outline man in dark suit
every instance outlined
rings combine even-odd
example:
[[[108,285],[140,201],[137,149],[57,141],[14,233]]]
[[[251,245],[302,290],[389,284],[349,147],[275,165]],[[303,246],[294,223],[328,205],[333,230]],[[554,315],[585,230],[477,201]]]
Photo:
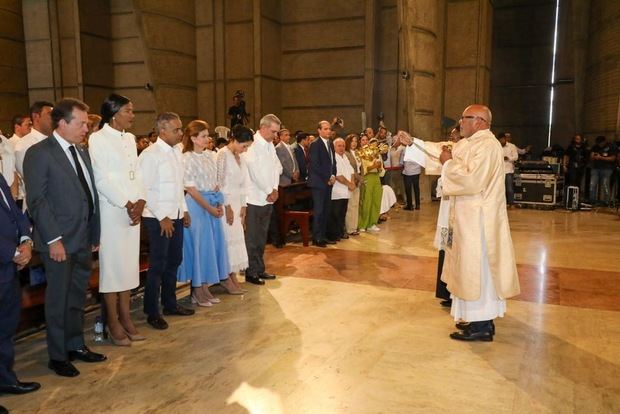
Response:
[[[331,135],[331,124],[324,120],[319,122],[318,127],[319,138],[310,144],[309,153],[308,178],[308,187],[312,188],[313,202],[313,244],[319,247],[326,247],[327,244],[335,244],[335,241],[326,239],[325,235],[331,200],[331,195],[332,187],[335,181],[336,170],[336,166],[333,143],[328,139]]]
[[[20,304],[21,292],[16,270],[22,268],[30,261],[32,250],[30,224],[13,199],[8,184],[0,174],[0,393],[22,394],[34,391],[40,388],[40,384],[32,382],[28,383],[19,381],[13,369],[14,361],[14,349],[12,338],[16,332],[20,317]],[[0,406],[0,413],[4,409]]]
[[[41,254],[47,277],[45,305],[49,367],[59,375],[73,377],[80,373],[70,361],[77,359],[87,362],[99,362],[107,359],[104,355],[93,352],[85,345],[83,335],[83,318],[87,284],[91,273],[92,251],[99,243],[100,230],[98,198],[88,152],[83,150],[80,145],[88,131],[88,106],[77,99],[62,99],[54,108],[51,114],[54,131],[52,135],[28,149],[24,161],[24,176],[27,189],[27,202],[33,219],[35,248]]]
[[[299,180],[303,181],[307,180],[308,174],[308,150],[310,142],[308,134],[303,132],[297,132],[296,135],[296,140],[297,144],[294,149],[294,153],[297,164],[299,171]]]

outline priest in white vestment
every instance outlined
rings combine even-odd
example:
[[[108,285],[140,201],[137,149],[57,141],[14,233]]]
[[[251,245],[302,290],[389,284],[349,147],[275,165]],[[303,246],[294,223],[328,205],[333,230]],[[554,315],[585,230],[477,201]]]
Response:
[[[453,300],[451,313],[455,320],[466,321],[457,324],[458,331],[450,335],[451,339],[471,341],[475,340],[492,341],[495,333],[494,319],[503,316],[506,310],[506,299],[518,295],[520,290],[505,200],[504,168],[502,147],[490,129],[492,114],[486,106],[472,105],[465,109],[460,120],[461,134],[464,138],[451,151],[446,147],[440,155],[443,195],[450,198],[449,236],[442,278],[452,295]]]

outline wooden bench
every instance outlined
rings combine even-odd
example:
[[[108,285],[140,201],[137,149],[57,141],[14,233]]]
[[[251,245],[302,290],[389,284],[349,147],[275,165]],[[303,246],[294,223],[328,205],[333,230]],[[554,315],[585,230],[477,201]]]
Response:
[[[302,182],[284,186],[280,186],[278,190],[279,197],[275,205],[276,212],[279,218],[281,239],[285,242],[291,224],[295,223],[299,226],[304,246],[308,246],[310,239],[310,220],[313,214],[312,210],[306,209],[297,210],[291,209],[294,205],[305,204],[309,206],[312,199],[311,189],[307,187],[306,182]]]

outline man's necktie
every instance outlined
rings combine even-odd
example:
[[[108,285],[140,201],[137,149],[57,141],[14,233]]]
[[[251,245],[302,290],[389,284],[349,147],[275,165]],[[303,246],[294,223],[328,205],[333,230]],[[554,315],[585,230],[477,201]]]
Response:
[[[94,212],[94,206],[91,192],[85,177],[84,172],[82,168],[78,158],[77,153],[75,146],[71,145],[69,149],[73,158],[80,183],[85,194],[87,196],[89,212],[89,218],[91,218]]]

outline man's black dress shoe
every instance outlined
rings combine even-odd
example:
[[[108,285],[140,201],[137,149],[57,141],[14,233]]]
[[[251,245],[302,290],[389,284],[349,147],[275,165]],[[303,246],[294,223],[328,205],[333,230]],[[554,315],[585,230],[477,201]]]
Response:
[[[0,414],[9,414],[9,412],[5,407],[1,406],[0,407]]]
[[[349,235],[345,233],[346,234],[343,234],[341,238],[344,239],[349,239]]]
[[[451,338],[456,340],[471,341],[493,341],[493,327],[492,320],[488,321],[482,321],[470,322],[463,331],[453,332],[450,336]]]
[[[57,375],[67,377],[74,377],[79,375],[80,373],[74,365],[67,361],[50,360],[47,366],[57,374]]]
[[[99,353],[92,352],[87,346],[83,346],[83,347],[77,350],[71,351],[68,352],[69,360],[72,361],[78,359],[82,361],[91,363],[104,361],[108,358],[104,355]]]
[[[190,316],[195,314],[195,310],[186,308],[179,305],[177,305],[176,308],[172,309],[168,309],[164,308],[163,311],[163,315],[167,315]]]
[[[323,241],[313,240],[312,242],[314,246],[321,247],[325,247],[328,245]]]
[[[41,385],[36,382],[22,382],[18,381],[14,384],[10,384],[0,385],[0,393],[17,394],[24,394],[36,391],[36,390],[40,389]]]
[[[459,322],[455,324],[455,327],[460,330],[464,330],[469,329],[469,327],[470,323],[466,322]],[[492,320],[490,321],[491,331],[492,335],[495,335],[495,326],[493,321]]]
[[[273,246],[279,249],[283,248],[286,245],[282,242],[276,242],[272,244],[274,245]]]
[[[450,334],[450,338],[457,340],[468,341],[489,341],[487,342],[493,341],[493,334],[489,331],[476,331],[467,330],[463,331],[454,332]]]
[[[263,280],[258,277],[256,277],[246,276],[245,278],[246,282],[248,282],[257,285],[263,285],[265,284],[264,280]]]
[[[338,243],[334,240],[329,239],[325,239],[324,242],[324,243],[329,244],[335,244]]]
[[[414,210],[413,206],[407,206],[402,209],[404,210],[410,211]]]
[[[446,300],[444,300],[440,302],[440,305],[443,307],[451,307],[452,305],[452,300],[450,299]]]
[[[160,330],[164,330],[168,328],[168,324],[162,316],[159,316],[155,317],[148,317],[146,322],[154,328]]]
[[[259,278],[265,280],[272,280],[276,279],[276,275],[268,273],[267,274],[266,272],[259,275]]]

